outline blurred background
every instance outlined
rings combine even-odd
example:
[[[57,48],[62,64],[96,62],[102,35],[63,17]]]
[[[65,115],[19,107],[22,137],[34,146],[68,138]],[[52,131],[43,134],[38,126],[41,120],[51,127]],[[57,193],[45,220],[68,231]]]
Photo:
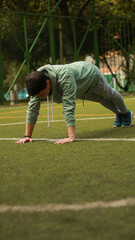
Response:
[[[107,79],[111,86],[121,92],[135,92],[135,4],[134,0],[84,0],[42,0],[36,1],[32,0],[16,1],[1,0],[0,3],[0,104],[13,104],[24,101],[30,100],[25,87],[25,79],[28,73],[35,70],[45,64],[64,64],[79,60],[88,61],[98,66]]]

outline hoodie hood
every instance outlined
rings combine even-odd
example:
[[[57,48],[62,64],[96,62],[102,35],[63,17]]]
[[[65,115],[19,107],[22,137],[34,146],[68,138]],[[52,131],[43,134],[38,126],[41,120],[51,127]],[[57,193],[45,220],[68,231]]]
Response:
[[[59,86],[58,79],[57,75],[53,66],[49,64],[44,66],[43,66],[38,69],[37,71],[41,71],[45,73],[46,77],[47,75],[51,83],[51,91],[52,89],[51,95],[53,96],[54,102],[58,103],[62,103],[62,92]]]

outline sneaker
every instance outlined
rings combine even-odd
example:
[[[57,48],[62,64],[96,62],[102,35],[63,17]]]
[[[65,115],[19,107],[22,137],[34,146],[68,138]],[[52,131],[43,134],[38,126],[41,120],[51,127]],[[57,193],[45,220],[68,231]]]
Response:
[[[133,112],[131,112],[127,109],[128,112],[126,114],[122,114],[122,123],[121,127],[130,127],[132,123],[133,117]]]
[[[122,123],[122,114],[120,113],[121,114],[116,114],[116,119],[112,127],[114,128],[117,127],[121,127]]]

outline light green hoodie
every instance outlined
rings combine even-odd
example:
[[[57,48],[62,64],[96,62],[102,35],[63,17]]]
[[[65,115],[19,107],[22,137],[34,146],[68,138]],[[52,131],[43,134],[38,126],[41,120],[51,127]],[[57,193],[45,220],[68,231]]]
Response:
[[[86,94],[90,93],[97,83],[101,75],[101,74],[98,68],[94,65],[90,63],[81,61],[80,61],[69,64],[61,65],[47,65],[43,66],[36,71],[43,71],[49,77],[51,84],[52,94],[54,102],[63,104],[63,111],[67,127],[71,126],[75,126],[75,120],[74,116],[75,104],[76,99],[86,99]],[[40,98],[37,96],[33,96],[35,97],[31,97],[29,103],[27,113],[27,117],[26,122],[35,124],[36,123],[39,112],[40,106]]]

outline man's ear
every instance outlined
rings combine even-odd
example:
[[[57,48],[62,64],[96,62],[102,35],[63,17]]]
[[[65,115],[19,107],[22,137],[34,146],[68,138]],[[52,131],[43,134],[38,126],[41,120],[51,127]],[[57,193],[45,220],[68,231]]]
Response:
[[[49,87],[50,86],[50,82],[48,78],[46,81],[46,83]]]

